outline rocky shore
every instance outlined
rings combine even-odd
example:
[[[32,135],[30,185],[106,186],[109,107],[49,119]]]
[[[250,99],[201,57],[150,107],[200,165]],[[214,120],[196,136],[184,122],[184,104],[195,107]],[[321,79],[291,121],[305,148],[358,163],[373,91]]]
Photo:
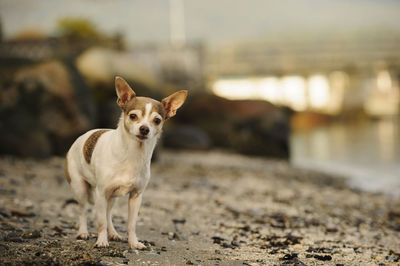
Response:
[[[89,229],[91,236],[88,241],[76,240],[77,206],[63,174],[63,158],[55,157],[44,160],[17,159],[13,157],[0,157],[0,264],[11,265],[31,264],[40,265],[49,264],[72,265],[76,264],[99,265],[116,265],[121,264],[142,265],[397,265],[400,261],[400,199],[378,194],[372,194],[351,190],[342,178],[293,168],[287,162],[248,157],[219,151],[185,152],[162,151],[157,162],[152,165],[152,179],[145,193],[138,224],[138,238],[146,243],[147,249],[142,251],[129,250],[127,242],[110,242],[110,247],[105,249],[94,248],[96,233],[93,211],[89,213]],[[114,209],[114,222],[118,231],[126,238],[127,198],[120,198]]]

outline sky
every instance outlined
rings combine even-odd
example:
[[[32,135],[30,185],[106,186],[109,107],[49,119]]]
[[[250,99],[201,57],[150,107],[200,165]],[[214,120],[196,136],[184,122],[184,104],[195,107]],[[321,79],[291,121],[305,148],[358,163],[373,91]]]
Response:
[[[388,29],[400,32],[399,16],[400,12],[400,1],[396,0],[249,0],[183,0],[186,38],[190,41],[197,40],[209,42],[234,41],[248,39],[266,38],[271,35],[282,34],[294,34],[300,32],[321,32],[325,33],[380,29]],[[55,34],[57,20],[63,17],[75,17],[86,18],[94,22],[100,30],[110,33],[118,31],[124,34],[128,42],[168,42],[170,34],[169,0],[154,0],[150,1],[142,0],[70,0],[66,1],[58,0],[0,0],[0,17],[5,37],[9,37],[27,28],[37,28],[48,34]]]

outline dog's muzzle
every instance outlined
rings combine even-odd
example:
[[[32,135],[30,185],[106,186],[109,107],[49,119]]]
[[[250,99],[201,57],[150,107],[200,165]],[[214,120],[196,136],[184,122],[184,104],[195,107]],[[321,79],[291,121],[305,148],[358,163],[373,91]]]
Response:
[[[147,139],[148,133],[149,135],[150,129],[146,126],[141,126],[139,129],[140,134],[135,137],[140,138],[138,139],[143,140]]]

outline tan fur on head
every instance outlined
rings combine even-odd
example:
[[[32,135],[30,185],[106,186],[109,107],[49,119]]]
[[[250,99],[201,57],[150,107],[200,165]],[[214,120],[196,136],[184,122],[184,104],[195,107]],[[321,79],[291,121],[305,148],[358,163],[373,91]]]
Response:
[[[155,112],[159,113],[165,120],[166,114],[166,112],[162,104],[158,101],[151,98],[145,97],[135,97],[128,101],[125,105],[124,110],[125,114],[127,114],[132,110],[136,109],[137,110],[141,110],[144,115],[145,111],[146,104],[151,103],[152,107],[151,112]]]

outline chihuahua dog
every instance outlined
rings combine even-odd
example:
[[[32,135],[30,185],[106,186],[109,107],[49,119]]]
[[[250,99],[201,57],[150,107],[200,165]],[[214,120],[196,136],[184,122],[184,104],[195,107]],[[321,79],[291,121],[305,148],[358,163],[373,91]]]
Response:
[[[89,131],[78,138],[72,145],[66,156],[66,163],[65,167],[66,177],[77,199],[80,208],[78,239],[88,239],[87,221],[86,217],[87,201],[93,203],[93,195],[98,227],[98,237],[95,246],[100,247],[109,247],[108,239],[115,240],[122,239],[113,226],[111,211],[116,197],[123,196],[129,193],[128,208],[128,243],[132,249],[144,249],[144,245],[138,241],[136,234],[136,223],[143,193],[150,179],[150,162],[155,145],[161,134],[164,121],[174,116],[178,108],[182,106],[187,96],[187,91],[179,91],[165,98],[160,102],[151,98],[143,97],[138,97],[125,80],[120,77],[115,77],[115,87],[118,98],[116,103],[121,107],[122,113],[116,130],[106,129],[96,129]]]

